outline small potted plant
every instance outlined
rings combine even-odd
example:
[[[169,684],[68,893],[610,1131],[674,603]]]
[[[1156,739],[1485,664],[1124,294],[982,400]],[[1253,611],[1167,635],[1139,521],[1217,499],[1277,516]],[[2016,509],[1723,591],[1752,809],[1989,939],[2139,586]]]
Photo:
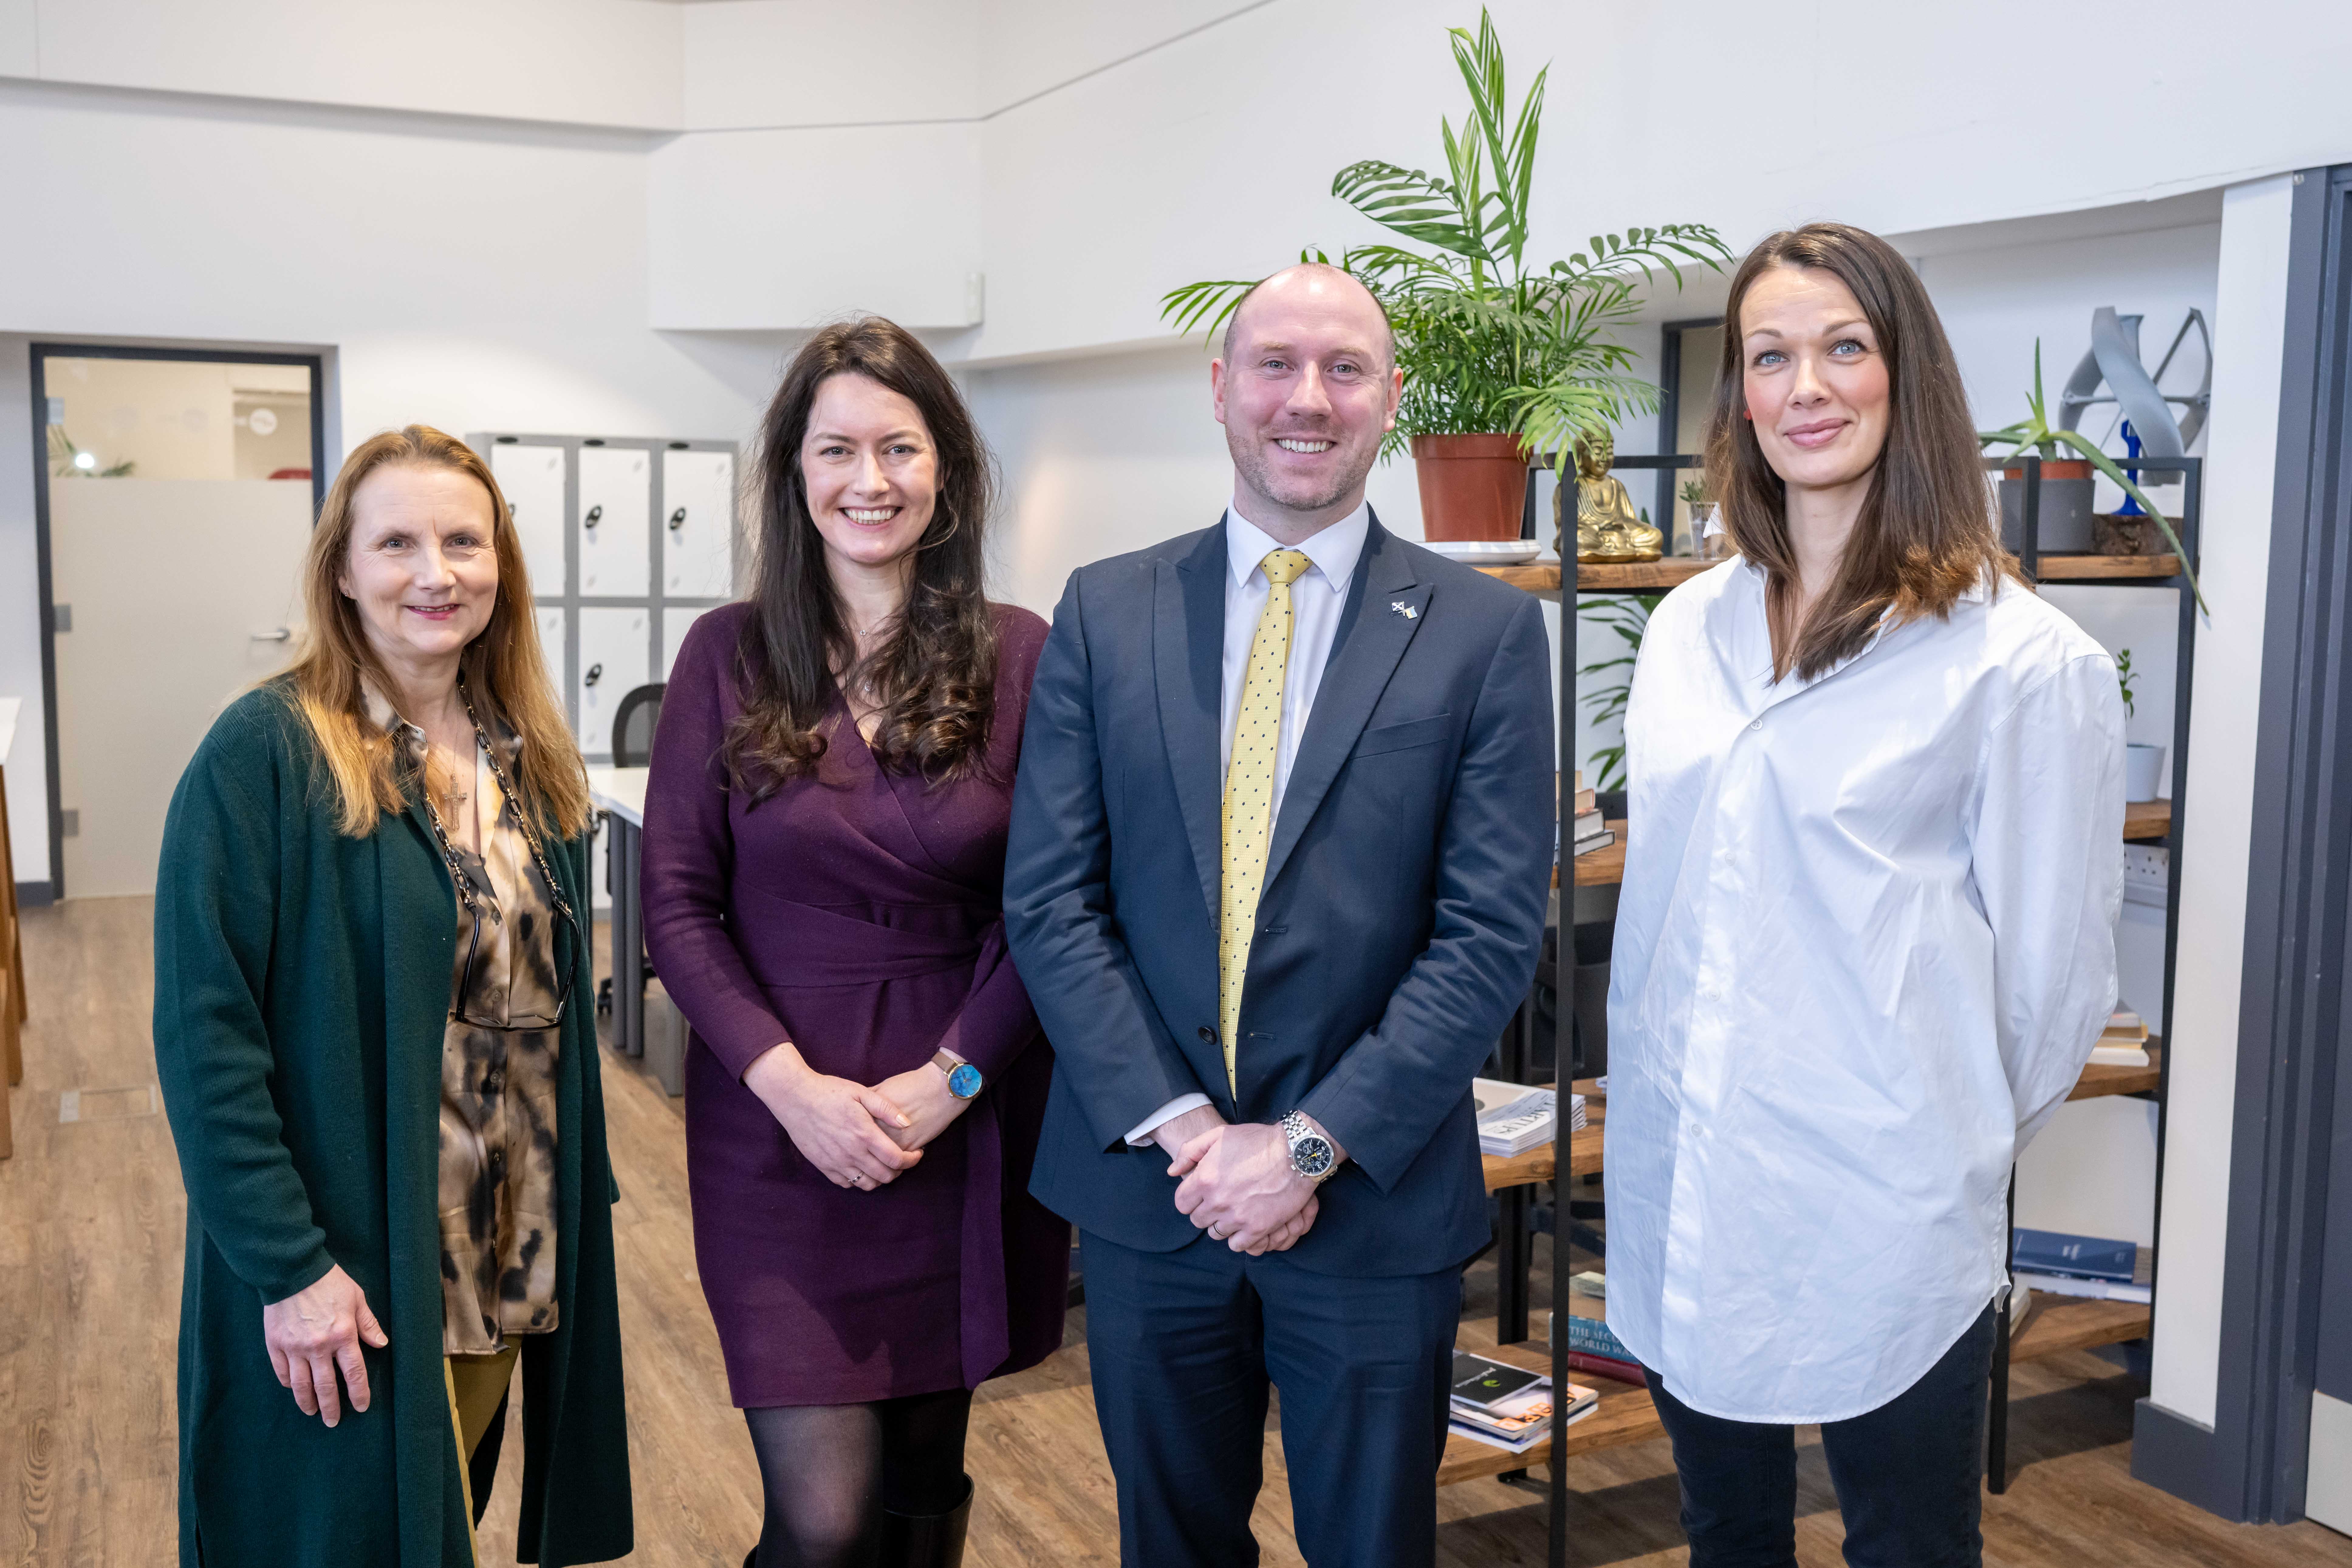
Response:
[[[2125,796],[2126,803],[2146,803],[2158,799],[2166,747],[2129,742],[2126,746],[2125,772]],[[2136,714],[2133,686],[2135,675],[2129,648],[2119,651],[2116,660],[2121,696],[2128,720]]]
[[[1537,145],[1548,69],[1538,74],[1514,115],[1507,106],[1504,54],[1490,17],[1483,12],[1477,33],[1450,28],[1454,58],[1471,97],[1471,116],[1460,135],[1444,121],[1444,178],[1373,160],[1352,164],[1334,176],[1332,194],[1420,248],[1381,243],[1349,248],[1338,263],[1380,298],[1396,331],[1399,363],[1406,375],[1402,404],[1382,456],[1413,453],[1423,501],[1424,536],[1431,541],[1505,541],[1520,537],[1528,456],[1548,452],[1561,473],[1577,436],[1605,434],[1629,415],[1655,411],[1659,390],[1629,374],[1634,359],[1609,332],[1633,320],[1642,302],[1636,288],[1662,270],[1682,282],[1676,258],[1717,268],[1731,254],[1712,228],[1693,223],[1592,237],[1586,250],[1547,265],[1527,258]],[[1163,296],[1163,316],[1182,330],[1220,331],[1253,281],[1228,279],[1184,285]],[[1330,259],[1311,247],[1301,260]]]
[[[2037,552],[2048,553],[2090,552],[2095,545],[2091,470],[2104,474],[2143,508],[2179,560],[2200,610],[2205,607],[2190,561],[2167,518],[2144,490],[2094,442],[2077,431],[2049,425],[2042,386],[2041,344],[2036,339],[2033,385],[2028,396],[2029,416],[2001,428],[1979,434],[1980,448],[2008,444],[2011,459],[2019,458],[2031,447],[2043,458],[2037,531]],[[2022,552],[2024,468],[2021,465],[2004,469],[2000,490],[2003,542],[2011,552]],[[2079,458],[2059,459],[2054,455],[2063,448],[2077,453]]]

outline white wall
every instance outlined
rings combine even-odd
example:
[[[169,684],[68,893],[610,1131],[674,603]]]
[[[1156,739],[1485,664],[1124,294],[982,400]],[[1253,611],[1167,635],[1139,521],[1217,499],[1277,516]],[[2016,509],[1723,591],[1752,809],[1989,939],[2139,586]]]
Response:
[[[680,6],[650,0],[404,0],[397,7],[318,0],[0,0],[0,75],[96,86],[592,125],[676,129],[683,123]]]
[[[0,80],[0,206],[40,218],[39,243],[0,247],[0,332],[10,333],[5,395],[19,412],[0,422],[0,689],[30,699],[10,780],[21,879],[47,876],[46,847],[22,841],[47,813],[37,759],[40,718],[24,339],[163,341],[331,351],[330,468],[352,442],[394,425],[421,420],[454,432],[494,428],[744,439],[774,379],[781,343],[756,334],[661,333],[646,325],[647,142],[641,136],[331,109],[303,109]]]

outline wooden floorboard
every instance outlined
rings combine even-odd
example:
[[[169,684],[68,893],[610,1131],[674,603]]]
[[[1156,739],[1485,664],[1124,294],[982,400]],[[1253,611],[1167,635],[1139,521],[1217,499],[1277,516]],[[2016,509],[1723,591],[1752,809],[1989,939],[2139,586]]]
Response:
[[[25,1037],[25,1083],[12,1100],[16,1157],[0,1163],[0,1564],[7,1568],[108,1568],[170,1563],[175,1552],[173,1359],[184,1207],[166,1121],[153,1113],[58,1123],[60,1092],[152,1085],[150,902],[110,899],[25,911],[31,1018]],[[615,1214],[639,1548],[627,1562],[648,1568],[736,1568],[758,1530],[757,1477],[740,1416],[727,1405],[719,1352],[694,1270],[678,1103],[610,1053],[604,1067],[610,1132],[623,1199]],[[2074,1350],[2016,1368],[2011,1491],[1986,1500],[1987,1563],[2018,1568],[2352,1568],[2352,1542],[2315,1526],[2232,1526],[2129,1479],[2128,1444],[2137,1382],[2097,1355]],[[1116,1562],[1115,1497],[1093,1417],[1079,1312],[1064,1350],[1037,1369],[984,1388],[976,1405],[969,1465],[980,1487],[967,1562],[978,1568]],[[1573,1563],[1674,1565],[1685,1562],[1667,1446],[1657,1439],[1571,1458]],[[1541,1497],[1483,1478],[1439,1492],[1440,1563],[1453,1568],[1538,1564],[1546,1528]],[[1800,1560],[1810,1568],[1836,1568],[1842,1533],[1819,1444],[1808,1435],[1800,1460]],[[1253,1520],[1270,1568],[1297,1566],[1276,1419],[1269,1417],[1265,1489]],[[497,1492],[483,1539],[485,1563],[511,1563],[517,1475],[510,1469]],[[1482,1261],[1465,1280],[1470,1310],[1493,1313],[1495,1269]],[[1548,1307],[1549,1240],[1538,1238],[1537,1320]],[[1465,1322],[1465,1342],[1491,1340],[1491,1319]],[[118,1111],[135,1095],[92,1100]]]

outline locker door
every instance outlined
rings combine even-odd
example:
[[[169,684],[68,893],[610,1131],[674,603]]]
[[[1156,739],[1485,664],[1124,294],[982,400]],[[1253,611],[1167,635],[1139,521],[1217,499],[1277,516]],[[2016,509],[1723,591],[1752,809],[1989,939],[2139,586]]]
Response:
[[[489,454],[492,471],[508,502],[535,598],[560,599],[567,589],[564,542],[565,450],[562,447],[494,444]]]
[[[593,760],[609,759],[612,721],[623,696],[646,682],[649,653],[649,610],[642,607],[583,607],[579,611],[580,638],[577,731],[582,752]]]
[[[726,598],[733,595],[734,459],[729,452],[666,450],[664,454],[664,594],[675,597]]]
[[[686,607],[675,605],[665,605],[663,618],[663,649],[661,679],[665,682],[668,680],[687,635],[694,621],[706,612],[707,607]]]
[[[561,606],[542,604],[536,608],[536,620],[546,672],[559,703],[562,702],[566,680],[566,658],[569,641],[566,611]]]
[[[583,447],[580,453],[579,525],[582,596],[632,597],[648,595],[650,577],[649,510],[651,501],[649,453],[638,449]]]

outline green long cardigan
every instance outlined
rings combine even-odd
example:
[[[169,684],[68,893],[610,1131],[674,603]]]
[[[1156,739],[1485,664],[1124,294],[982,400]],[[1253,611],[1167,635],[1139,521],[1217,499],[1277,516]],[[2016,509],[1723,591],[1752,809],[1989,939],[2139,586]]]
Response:
[[[331,776],[282,682],[243,696],[215,723],[177,786],[166,822],[156,903],[154,1037],[160,1078],[190,1201],[179,1353],[181,1563],[186,1568],[436,1568],[472,1562],[467,1513],[444,1380],[437,1182],[439,1081],[456,940],[455,893],[417,803],[358,840],[338,833]],[[605,1142],[589,954],[559,921],[559,960],[575,977],[562,1025],[559,1095],[559,1330],[522,1339],[524,1466],[519,1560],[555,1564],[608,1561],[631,1552],[633,1533],[611,1218],[614,1187]],[[373,1403],[329,1431],[277,1382],[262,1340],[261,1307],[300,1291],[339,1264],[362,1287],[391,1344],[364,1352]],[[588,910],[585,837],[552,847],[553,869],[574,910]]]

